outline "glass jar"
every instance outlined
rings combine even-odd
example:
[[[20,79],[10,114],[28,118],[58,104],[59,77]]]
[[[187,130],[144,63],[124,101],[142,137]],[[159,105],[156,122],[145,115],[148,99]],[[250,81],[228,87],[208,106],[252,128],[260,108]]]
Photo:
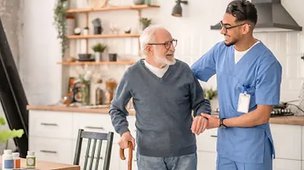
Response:
[[[82,83],[81,94],[81,98],[82,96],[81,100],[83,105],[89,105],[90,103],[90,83],[88,82],[84,82]]]

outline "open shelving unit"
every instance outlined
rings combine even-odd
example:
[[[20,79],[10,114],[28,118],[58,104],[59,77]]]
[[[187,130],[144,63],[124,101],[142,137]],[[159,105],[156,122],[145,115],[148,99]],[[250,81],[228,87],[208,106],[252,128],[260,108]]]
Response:
[[[139,38],[140,35],[138,34],[99,34],[97,35],[70,35],[66,37],[69,39],[95,39],[110,38]]]
[[[141,18],[141,11],[147,9],[159,8],[161,6],[157,5],[148,5],[144,4],[146,5],[138,5],[116,6],[110,6],[95,8],[72,8],[67,10],[66,13],[69,15],[85,14],[85,20],[87,27],[89,24],[89,17],[90,13],[99,12],[117,11],[128,10],[134,10],[138,12],[138,18]],[[129,34],[123,33],[125,34],[102,34],[80,35],[66,35],[67,39],[71,41],[76,40],[86,40],[86,45],[88,46],[88,43],[89,39],[109,39],[114,38],[114,39],[135,38],[139,39],[140,35],[141,34],[135,34],[133,33]],[[57,64],[61,64],[67,66],[88,65],[103,65],[107,64],[118,65],[129,65],[134,63],[134,61],[126,61],[106,62],[108,61],[96,62],[92,61],[88,62],[81,61],[73,62],[59,61],[61,62],[57,62]],[[88,48],[87,49],[87,54],[88,52]],[[139,47],[139,43],[138,41],[138,45]]]
[[[60,64],[68,66],[72,66],[87,65],[130,65],[135,63],[135,61],[131,61],[131,60],[129,61],[98,61],[100,62],[92,61],[68,61],[58,62],[58,64]]]
[[[87,8],[71,9],[67,10],[67,14],[82,13],[98,12],[107,11],[124,10],[137,10],[139,11],[145,9],[154,8],[158,8],[161,6],[155,5],[133,5],[129,6],[110,6],[98,8]]]

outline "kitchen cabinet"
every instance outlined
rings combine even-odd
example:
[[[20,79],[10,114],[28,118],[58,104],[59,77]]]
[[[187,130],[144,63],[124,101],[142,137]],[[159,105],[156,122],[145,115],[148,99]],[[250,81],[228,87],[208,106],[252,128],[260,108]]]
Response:
[[[301,170],[301,161],[295,160],[291,160],[276,158],[278,159],[274,159],[273,164],[273,170]]]
[[[106,109],[96,112],[82,112],[75,109],[67,109],[59,111],[44,108],[44,110],[37,110],[31,109],[29,113],[29,150],[36,152],[37,159],[51,161],[66,163],[73,163],[77,133],[79,128],[82,128],[86,130],[102,132],[114,131],[111,121]],[[276,158],[273,163],[274,170],[304,170],[304,161],[303,157],[304,153],[304,127],[300,125],[275,124],[270,124],[273,136],[276,153]],[[216,170],[216,151],[217,129],[210,129],[197,136],[198,169]],[[127,168],[127,161],[120,160],[119,155],[119,150],[118,141],[120,137],[116,132],[114,136],[110,170],[123,170]],[[128,116],[129,128],[133,136],[136,137],[135,116]],[[134,150],[133,161],[133,169],[136,169],[136,155]]]
[[[273,170],[304,170],[304,158],[303,160],[304,154],[304,127],[297,125],[272,124],[270,124],[273,137],[274,140],[274,144],[276,152],[276,158],[273,162]],[[216,145],[217,129],[210,129],[212,130],[207,130],[203,133],[197,136],[198,158],[198,169],[203,169],[216,170]]]
[[[36,152],[37,159],[41,160],[58,162],[63,163],[69,163],[69,164],[73,162],[78,131],[80,128],[91,131],[102,132],[106,132],[110,131],[114,132],[114,129],[111,123],[110,117],[108,113],[90,113],[68,112],[49,111],[35,110],[30,110],[29,117],[29,150]],[[112,170],[126,169],[127,161],[120,160],[119,154],[119,150],[118,141],[120,137],[116,132],[113,141],[112,155],[111,159],[110,168]],[[128,118],[130,125],[130,130],[136,137],[135,126],[135,120],[134,116],[129,116]],[[134,152],[134,161],[133,165],[136,166],[136,158]]]
[[[216,154],[217,156],[216,152],[209,152],[203,151],[205,152],[199,151],[197,152],[198,158],[198,163],[197,167],[199,167],[196,169],[201,170],[216,170]]]
[[[274,141],[275,150],[276,154],[276,158],[280,159],[301,160],[301,149],[302,141],[301,143],[302,137],[302,126],[292,125],[271,124],[271,129]]]
[[[271,125],[271,129],[274,141],[274,145],[276,154],[276,158],[273,163],[274,170],[301,170],[301,161],[303,160],[302,155],[303,154],[302,149],[304,145],[302,143],[303,134],[302,133],[302,126],[294,125],[272,124]]]
[[[217,133],[217,129],[208,129],[210,130],[206,130],[201,134],[197,136],[197,146],[198,164],[198,168],[199,170],[202,169],[215,170],[216,168],[216,147]]]
[[[72,128],[73,120],[72,116],[63,112],[38,111],[30,111],[29,120],[29,150],[36,152],[37,159],[41,160],[58,162],[67,163],[72,163],[73,157],[72,149],[75,145],[71,139],[72,135],[73,126]]]

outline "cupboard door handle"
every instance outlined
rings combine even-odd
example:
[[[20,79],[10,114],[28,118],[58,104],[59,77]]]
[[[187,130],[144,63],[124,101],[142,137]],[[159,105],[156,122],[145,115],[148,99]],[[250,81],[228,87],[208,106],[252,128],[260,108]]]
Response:
[[[217,135],[210,135],[210,137],[218,138],[217,137]]]
[[[57,151],[47,150],[40,150],[40,152],[46,153],[57,154]]]
[[[46,126],[58,126],[58,124],[56,123],[45,123],[44,122],[40,123],[41,125]]]
[[[86,126],[84,128],[89,129],[93,129],[106,130],[102,127],[98,127],[92,126]]]

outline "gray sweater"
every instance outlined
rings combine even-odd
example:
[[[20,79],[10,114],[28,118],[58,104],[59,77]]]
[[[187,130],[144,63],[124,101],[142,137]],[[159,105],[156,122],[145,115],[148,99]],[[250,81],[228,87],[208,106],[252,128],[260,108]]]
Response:
[[[170,156],[179,156],[194,153],[196,152],[196,144],[195,135],[191,132],[192,116],[202,113],[210,113],[210,106],[209,101],[203,98],[203,91],[197,80],[195,79],[191,70],[187,64],[181,61],[177,60],[176,64],[170,66],[164,76],[160,79],[145,67],[143,60],[140,60],[126,71],[117,89],[116,94],[112,102],[109,113],[110,113],[113,125],[117,133],[122,134],[128,130],[128,123],[126,117],[129,114],[125,107],[129,100],[133,97],[133,102],[136,113],[136,127],[137,131],[136,136],[137,145],[139,154],[147,156],[163,157]],[[193,109],[193,115],[191,114]]]

